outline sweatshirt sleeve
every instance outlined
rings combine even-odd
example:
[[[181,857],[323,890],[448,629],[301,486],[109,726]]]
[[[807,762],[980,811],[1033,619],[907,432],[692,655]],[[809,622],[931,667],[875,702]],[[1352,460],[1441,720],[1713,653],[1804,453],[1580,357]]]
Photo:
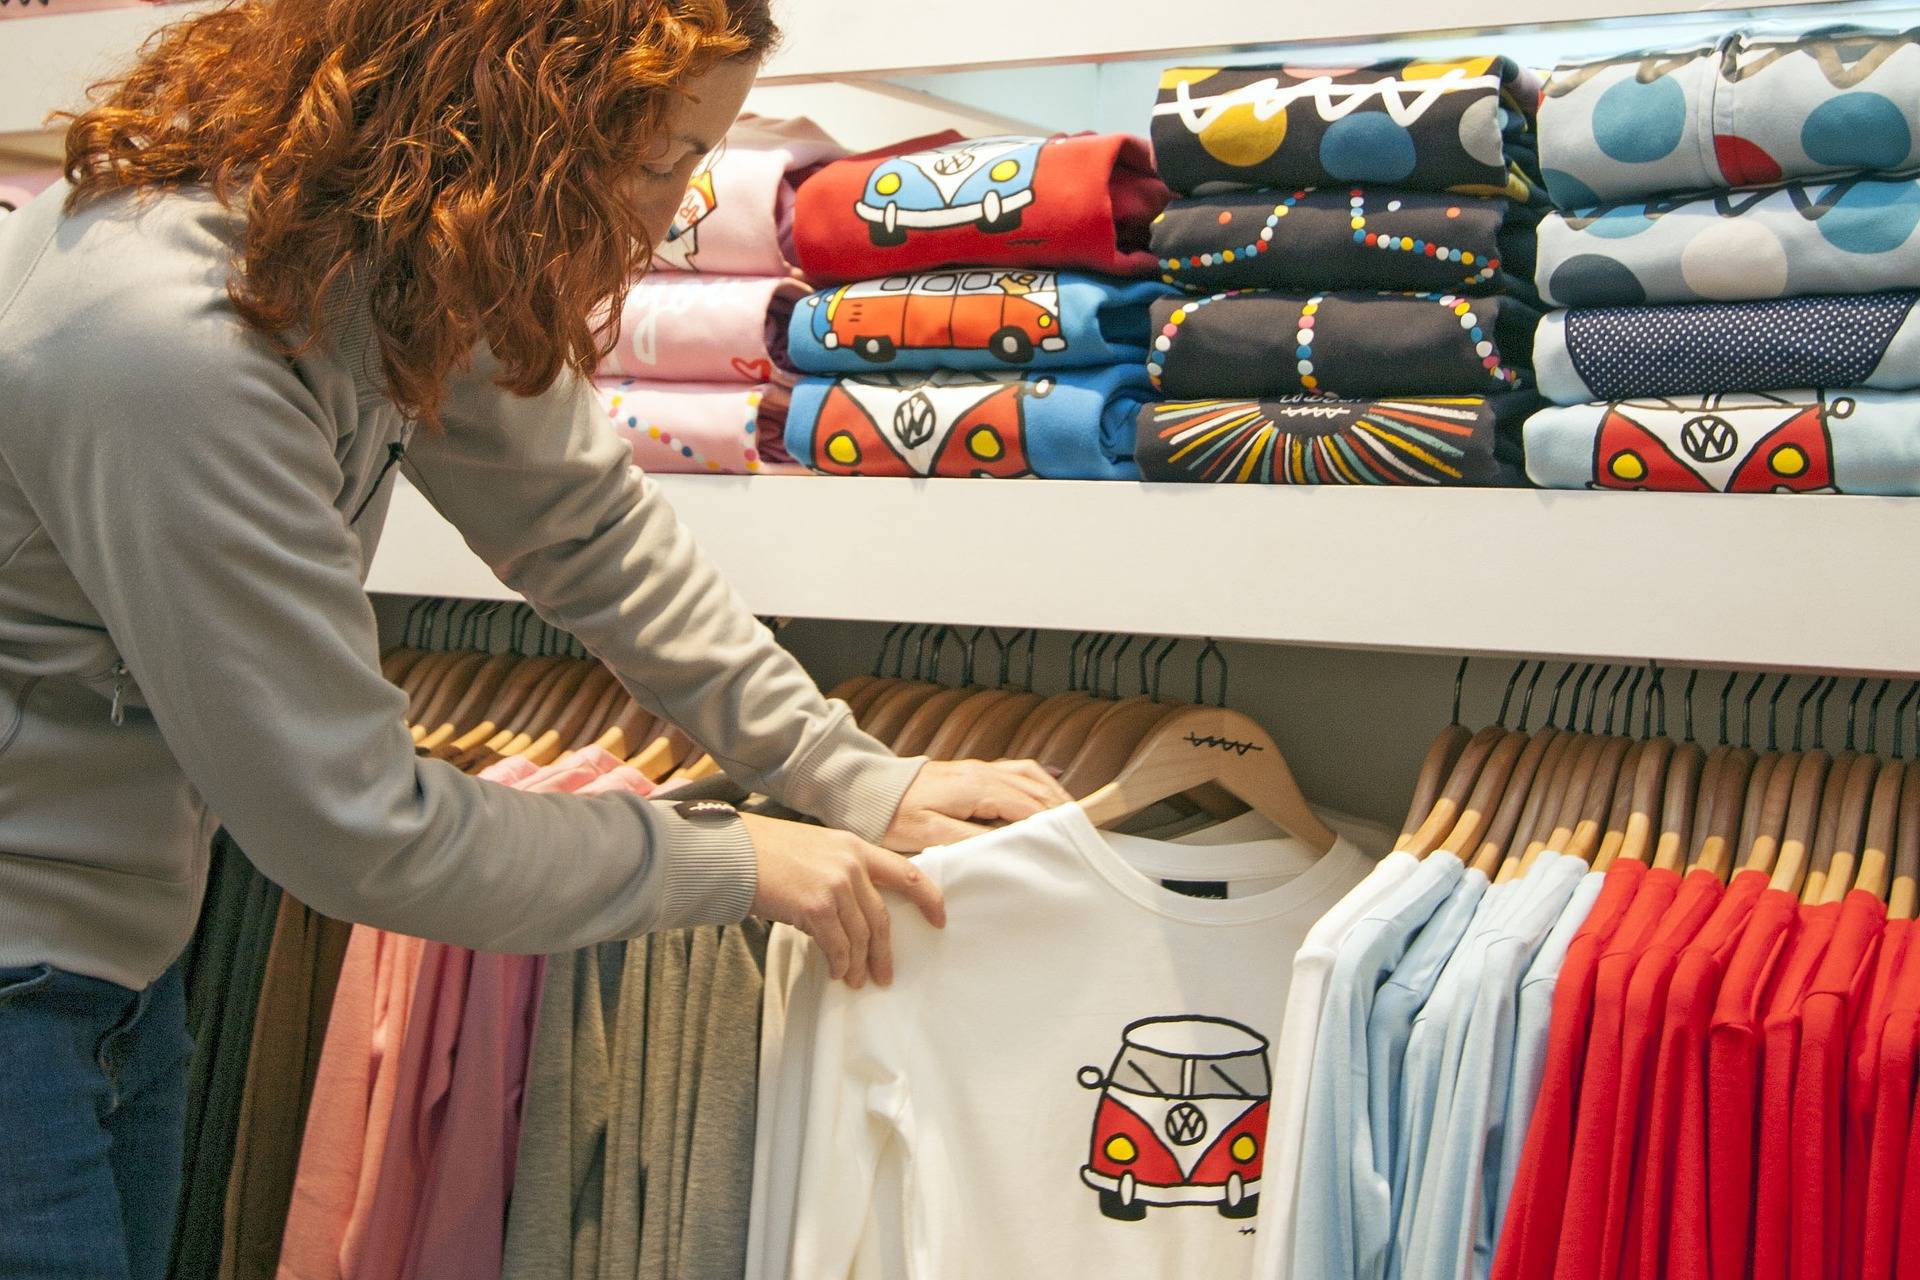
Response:
[[[751,614],[700,553],[658,489],[632,462],[631,451],[594,402],[589,385],[567,373],[542,396],[517,397],[493,384],[498,364],[484,354],[450,390],[444,433],[415,432],[407,473],[494,572],[554,624],[572,633],[616,672],[636,700],[684,729],[708,750],[736,782],[872,842],[882,836],[922,761],[902,761],[856,727],[845,704],[826,700],[808,675]]]
[[[331,419],[292,365],[244,327],[219,293],[143,300],[168,326],[48,388],[41,402],[46,429],[14,437],[6,463],[113,640],[157,727],[190,783],[268,876],[325,914],[476,948],[552,952],[669,927],[736,920],[748,911],[755,886],[754,853],[740,823],[690,823],[671,808],[622,795],[590,799],[517,793],[416,756],[403,722],[406,698],[380,675],[376,621],[360,581],[359,548],[334,503],[344,486]]]

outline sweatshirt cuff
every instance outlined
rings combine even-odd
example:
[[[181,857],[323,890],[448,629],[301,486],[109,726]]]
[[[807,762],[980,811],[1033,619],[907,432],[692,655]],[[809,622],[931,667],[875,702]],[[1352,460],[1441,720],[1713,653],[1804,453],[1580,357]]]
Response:
[[[757,857],[745,824],[738,817],[691,819],[683,817],[671,803],[652,803],[663,873],[659,912],[654,931],[701,925],[722,925],[740,922],[749,914],[757,889]]]
[[[849,832],[871,844],[878,844],[894,819],[905,794],[926,762],[925,757],[902,759],[857,727],[845,705],[835,702],[838,717],[831,731],[790,770],[775,798],[829,826]]]

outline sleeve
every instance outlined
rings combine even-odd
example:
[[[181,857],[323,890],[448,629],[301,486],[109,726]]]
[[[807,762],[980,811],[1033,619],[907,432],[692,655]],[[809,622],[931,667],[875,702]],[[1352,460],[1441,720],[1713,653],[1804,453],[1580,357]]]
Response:
[[[482,559],[547,619],[572,633],[614,670],[637,701],[680,726],[712,753],[735,781],[872,842],[882,836],[922,761],[901,761],[856,727],[845,704],[825,700],[810,677],[772,638],[708,564],[653,483],[632,464],[631,451],[594,403],[589,386],[567,373],[539,397],[517,397],[493,383],[499,364],[484,352],[450,390],[444,433],[416,433],[407,473]]]
[[[418,758],[403,723],[405,697],[380,676],[376,621],[360,580],[360,551],[334,502],[344,487],[332,421],[293,367],[220,305],[168,310],[170,333],[143,341],[155,357],[99,360],[45,398],[46,429],[13,441],[8,462],[63,560],[104,623],[181,771],[266,875],[324,914],[475,948],[546,953],[680,925],[734,921],[748,911],[756,883],[753,849],[740,824],[699,825],[633,797],[579,798],[529,795],[467,777],[444,763]]]

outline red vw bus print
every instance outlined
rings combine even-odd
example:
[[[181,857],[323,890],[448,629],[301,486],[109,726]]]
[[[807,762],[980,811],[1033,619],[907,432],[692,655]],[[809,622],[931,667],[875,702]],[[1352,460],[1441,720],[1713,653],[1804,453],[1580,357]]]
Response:
[[[1054,386],[1052,378],[1015,379],[1007,376],[942,370],[920,375],[871,375],[838,379],[826,393],[814,434],[813,467],[826,474],[894,477],[1017,478],[1031,475],[1026,438],[1025,407],[1028,400],[1048,395]]]
[[[1090,1158],[1081,1179],[1099,1194],[1100,1211],[1112,1220],[1139,1221],[1150,1207],[1210,1205],[1227,1218],[1253,1218],[1257,1210],[1271,1088],[1266,1038],[1242,1024],[1221,1017],[1151,1017],[1129,1024],[1110,1070],[1082,1066],[1077,1077],[1084,1088],[1100,1091],[1093,1128]]]
[[[1035,351],[1059,352],[1069,345],[1062,331],[1057,276],[1053,273],[1022,270],[975,269],[895,276],[843,286],[829,294],[810,297],[812,335],[828,350],[849,349],[871,363],[886,364],[901,350],[976,350],[989,352],[1004,363],[1017,366],[1031,362]]]

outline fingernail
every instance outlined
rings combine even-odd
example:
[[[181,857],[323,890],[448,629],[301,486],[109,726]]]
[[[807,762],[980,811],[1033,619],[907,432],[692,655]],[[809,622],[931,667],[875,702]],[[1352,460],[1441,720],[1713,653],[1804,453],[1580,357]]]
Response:
[[[1065,770],[1061,767],[1049,766],[1045,766],[1047,772],[1053,777],[1057,779],[1063,776]]]

